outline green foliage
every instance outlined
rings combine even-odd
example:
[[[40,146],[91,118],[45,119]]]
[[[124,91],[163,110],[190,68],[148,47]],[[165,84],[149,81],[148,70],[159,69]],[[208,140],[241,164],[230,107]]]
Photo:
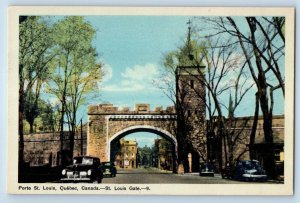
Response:
[[[83,92],[91,91],[101,77],[101,66],[96,63],[96,56],[97,56],[95,48],[91,46],[95,31],[90,24],[84,21],[83,17],[67,17],[55,24],[55,34],[53,39],[56,45],[54,48],[60,52],[51,64],[51,77],[48,84],[49,91],[55,94],[61,102],[64,91],[63,89],[67,90],[66,96],[72,97],[76,94],[78,89],[85,91]]]
[[[40,116],[42,123],[41,127],[40,125],[40,130],[44,131],[53,132],[55,131],[57,123],[56,118],[56,116],[53,108],[51,104],[43,102],[42,108],[42,112],[41,112]]]
[[[47,65],[52,58],[55,53],[51,50],[53,43],[51,39],[52,29],[42,18],[38,17],[31,16],[26,18],[26,20],[21,23],[19,27],[20,30],[19,35],[19,77],[21,82],[25,82],[24,91],[25,93],[33,86],[37,79],[45,78],[47,73]]]
[[[66,123],[68,125],[68,129],[70,133],[70,149],[72,152],[74,145],[74,139],[77,123],[77,113],[79,108],[85,101],[86,95],[93,91],[97,90],[98,84],[102,75],[102,68],[101,64],[97,63],[97,54],[95,48],[91,45],[95,35],[95,30],[89,23],[85,21],[83,17],[75,16],[69,16],[71,17],[66,17],[54,24],[54,29],[55,33],[53,36],[53,40],[55,44],[54,49],[59,53],[51,62],[50,76],[47,82],[47,91],[59,100],[60,114],[60,132],[63,133],[65,125]]]
[[[40,94],[42,85],[46,78],[48,73],[48,65],[51,60],[56,54],[51,50],[53,43],[51,40],[52,27],[45,22],[41,17],[31,16],[20,16],[19,35],[19,94],[20,101],[19,110],[20,120],[26,119],[30,126],[30,132],[33,132],[33,128],[34,122],[37,117],[40,113],[39,105],[40,101]],[[23,132],[22,125],[19,126],[19,131]]]
[[[167,69],[175,71],[177,66],[190,66],[203,65],[203,58],[207,53],[206,46],[204,42],[203,41],[199,41],[194,39],[189,42],[191,43],[186,43],[182,46],[177,49],[166,54],[163,63],[164,65]]]
[[[24,131],[27,135],[27,133],[46,132],[55,132],[57,128],[57,112],[54,112],[53,106],[49,103],[48,103],[41,99],[38,99],[37,106],[39,107],[35,109],[32,109],[28,108],[32,106],[33,105],[26,106],[29,101],[29,96],[27,101],[26,99],[24,111],[25,119],[25,124]],[[34,122],[31,121],[32,117],[34,117]]]
[[[22,16],[20,19],[20,29],[19,40],[20,44],[19,53],[19,63],[20,89],[24,99],[24,110],[20,109],[24,114],[24,119],[33,127],[36,118],[37,120],[35,126],[41,126],[37,128],[45,130],[56,130],[58,111],[65,122],[71,123],[73,127],[76,125],[76,113],[80,105],[84,103],[85,96],[96,89],[101,78],[102,74],[101,64],[97,63],[97,54],[95,48],[91,45],[95,35],[95,30],[89,23],[84,20],[85,17],[73,16],[55,19],[43,17],[29,16]],[[59,101],[60,105],[43,102],[40,96],[41,91],[47,97],[53,98],[53,94]],[[58,109],[64,106],[65,111],[63,113]]]

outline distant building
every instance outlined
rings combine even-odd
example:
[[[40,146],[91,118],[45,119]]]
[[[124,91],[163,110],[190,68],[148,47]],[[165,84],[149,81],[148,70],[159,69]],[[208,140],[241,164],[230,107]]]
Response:
[[[143,166],[146,167],[150,167],[154,166],[153,155],[153,147],[150,147],[146,145],[143,147],[139,147],[138,150],[138,165],[139,167]]]
[[[155,161],[155,165],[154,166],[160,169],[165,170],[173,170],[173,165],[174,149],[173,151],[174,145],[173,147],[172,143],[164,139],[156,139],[155,142],[154,152],[153,157]]]
[[[122,139],[118,142],[120,142],[120,148],[118,152],[116,153],[115,158],[115,164],[117,168],[137,168],[137,147],[138,145],[136,141],[132,140],[126,140]]]

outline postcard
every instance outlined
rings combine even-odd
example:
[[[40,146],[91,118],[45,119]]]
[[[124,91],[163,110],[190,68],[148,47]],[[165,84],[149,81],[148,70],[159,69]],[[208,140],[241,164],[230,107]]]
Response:
[[[238,7],[60,7],[12,6],[8,8],[8,75],[8,160],[7,191],[12,194],[47,194],[152,195],[293,195],[294,170],[294,8]]]

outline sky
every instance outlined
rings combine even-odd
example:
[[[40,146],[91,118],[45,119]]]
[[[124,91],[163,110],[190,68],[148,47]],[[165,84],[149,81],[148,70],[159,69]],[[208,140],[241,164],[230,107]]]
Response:
[[[99,91],[79,109],[78,118],[78,122],[82,117],[85,122],[87,119],[87,106],[103,103],[111,103],[119,107],[130,107],[132,111],[136,103],[149,103],[152,110],[157,106],[161,106],[165,108],[174,104],[159,88],[154,85],[154,81],[160,77],[164,69],[163,64],[163,59],[166,53],[175,50],[185,42],[188,29],[188,21],[194,16],[86,16],[85,18],[96,30],[96,35],[93,44],[99,55],[98,62],[102,62],[105,75],[99,85]],[[254,99],[255,87],[245,97],[236,112],[235,116],[250,116],[254,114]],[[279,99],[274,108],[274,115],[284,113],[283,98],[278,90],[274,95]],[[228,94],[224,94],[221,99],[226,104],[228,104],[229,96],[229,91]],[[242,20],[236,19],[241,30],[245,30]],[[148,133],[142,133],[131,138],[134,139],[139,136],[148,136]],[[226,111],[223,115],[228,116]],[[229,81],[222,81],[226,84]]]
[[[157,106],[161,106],[165,108],[173,105],[172,101],[167,98],[162,91],[153,85],[153,80],[157,79],[161,74],[161,70],[163,70],[162,62],[164,54],[176,49],[184,39],[187,31],[188,16],[179,17],[121,16],[91,16],[86,18],[92,25],[97,30],[96,37],[93,43],[100,55],[101,61],[104,65],[105,75],[101,84],[100,95],[93,100],[94,104],[105,102],[114,104],[115,106],[122,107],[129,106],[133,111],[135,103],[149,103],[152,110]],[[128,135],[124,139],[131,140],[137,140],[139,147],[148,146],[152,146],[155,140],[158,136],[152,133],[141,132]]]
[[[149,147],[150,147],[154,146],[155,142],[155,139],[162,139],[162,137],[153,133],[143,132],[135,132],[137,133],[132,133],[124,137],[125,140],[133,140],[137,141],[138,145],[138,147],[143,147],[147,145]]]
[[[153,82],[160,77],[164,68],[162,63],[164,55],[169,52],[175,50],[185,42],[188,28],[187,22],[194,16],[86,16],[85,18],[96,30],[96,36],[93,42],[99,54],[99,60],[104,66],[104,70],[105,74],[100,85],[100,91],[87,104],[89,105],[103,103],[111,103],[121,108],[127,106],[134,110],[135,103],[149,103],[152,110],[157,106],[167,107],[174,104]],[[244,116],[253,115],[253,109],[248,107],[254,105],[254,99],[253,95],[255,90],[253,87],[253,91],[249,93],[249,96],[244,99],[239,109],[237,109],[237,116]],[[275,104],[275,108],[274,114],[281,114],[284,112],[283,105],[283,97]],[[229,93],[222,98],[225,104],[228,104]],[[237,19],[237,22],[243,31],[244,27],[241,21]],[[86,115],[86,105],[81,110],[83,115]],[[276,91],[275,97],[281,98],[280,92]]]
[[[162,63],[164,54],[177,48],[180,44],[180,40],[183,39],[187,30],[186,23],[190,17],[157,17],[141,16],[137,17],[133,16],[94,16],[85,18],[97,29],[96,39],[94,41],[94,45],[100,54],[101,61],[104,65],[105,75],[100,89],[101,93],[98,98],[100,102],[109,102],[120,107],[128,106],[133,108],[135,103],[149,103],[152,109],[156,106],[163,106],[164,108],[173,104],[160,90],[153,85],[153,81],[159,77],[163,68]]]

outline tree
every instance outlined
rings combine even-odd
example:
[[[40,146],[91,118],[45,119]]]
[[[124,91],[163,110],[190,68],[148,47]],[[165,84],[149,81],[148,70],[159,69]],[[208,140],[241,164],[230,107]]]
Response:
[[[44,100],[41,105],[40,104],[42,110],[39,116],[40,116],[41,120],[41,124],[40,126],[41,130],[45,132],[45,131],[50,132],[56,132],[57,126],[57,122],[55,112],[56,109],[48,102],[44,102]]]
[[[50,39],[51,32],[51,28],[41,17],[31,16],[20,16],[19,19],[19,167],[22,167],[24,158],[24,146],[23,129],[24,109],[25,99],[33,98],[33,87],[38,88],[43,75],[47,69],[49,63],[55,55],[55,53],[51,51],[52,43]],[[34,112],[31,119],[27,114],[27,118],[28,118],[32,124],[37,113]],[[29,104],[28,102],[26,103],[32,108],[31,104],[36,105],[35,102]],[[38,96],[38,92],[34,92],[36,93],[36,99]]]
[[[40,95],[42,86],[46,79],[47,71],[44,71],[42,75],[41,73],[41,76],[37,78],[35,83],[31,89],[29,89],[25,95],[24,108],[24,113],[26,121],[29,123],[30,127],[30,133],[33,133],[33,127],[35,119],[41,114],[42,109],[41,109],[39,104],[42,102],[40,98]]]
[[[283,64],[285,50],[284,23],[285,21],[283,17],[246,17],[242,19],[239,19],[231,17],[222,17],[212,18],[201,18],[201,22],[203,26],[206,26],[206,31],[209,32],[207,36],[208,37],[222,36],[224,38],[230,38],[234,39],[234,44],[239,44],[239,49],[236,50],[243,54],[248,69],[257,88],[257,95],[262,113],[263,117],[263,125],[265,140],[264,166],[271,177],[275,177],[275,164],[273,146],[272,118],[274,101],[273,92],[278,89],[281,89],[284,97],[285,91],[284,82],[284,78],[282,75],[282,69],[280,64]],[[241,26],[242,24],[248,27]],[[252,131],[254,133],[254,127]]]
[[[250,36],[251,37],[247,38],[250,44],[254,54],[257,73],[259,74],[255,75],[255,70],[250,60],[247,58],[248,65],[251,71],[253,79],[255,80],[258,91],[258,95],[260,102],[261,110],[263,114],[263,118],[264,122],[263,125],[265,140],[265,145],[266,145],[264,157],[265,166],[268,173],[271,177],[275,177],[275,170],[274,172],[275,164],[274,153],[272,124],[273,104],[273,91],[278,88],[281,88],[284,95],[284,83],[282,79],[280,70],[278,66],[277,59],[273,58],[275,57],[272,48],[273,48],[269,36],[256,18],[252,17],[246,17],[247,22],[250,30]],[[259,47],[256,34],[258,26],[262,32],[267,42],[267,48],[269,56],[267,59]],[[276,87],[268,83],[266,74],[271,69],[277,79],[279,83]],[[244,44],[241,33],[232,18],[228,18],[231,24],[237,32],[239,41],[242,48]],[[270,100],[271,100],[269,105],[268,86],[269,88]],[[266,63],[267,69],[264,68],[263,61]],[[245,56],[248,54],[243,48]]]
[[[235,157],[239,157],[247,151],[246,147],[246,143],[244,143],[244,150],[240,152],[237,152],[237,145],[240,144],[246,140],[242,131],[234,131],[237,121],[232,118],[247,93],[251,90],[254,84],[250,82],[245,70],[245,64],[235,52],[236,46],[232,44],[230,40],[224,42],[218,37],[215,41],[208,41],[207,47],[207,51],[203,57],[204,62],[207,66],[206,79],[198,78],[198,80],[203,80],[207,89],[207,109],[209,126],[207,130],[208,136],[214,140],[212,143],[216,143],[215,149],[214,153],[218,156],[214,157],[210,157],[210,159],[218,158],[219,162],[219,169],[223,165],[221,153],[220,154],[219,149],[223,149],[224,161],[233,164]],[[225,105],[224,97],[230,92],[230,96],[228,105]],[[224,110],[228,110],[229,114],[226,120],[224,116]],[[245,126],[247,122],[243,123],[244,124],[239,123],[241,130]],[[234,96],[232,100],[231,92],[233,92]],[[195,61],[196,66],[200,62]]]
[[[84,95],[95,89],[101,76],[101,65],[96,63],[96,53],[95,49],[92,45],[92,41],[96,32],[89,23],[85,22],[83,17],[72,16],[70,17],[66,17],[59,21],[54,26],[55,34],[56,34],[53,40],[56,45],[55,49],[59,53],[51,63],[51,77],[48,81],[48,91],[54,95],[60,102],[60,133],[61,151],[63,151],[64,129],[65,123],[68,123],[70,143],[70,155],[73,156],[74,138],[76,130],[76,117],[79,106],[83,103]],[[61,155],[61,163],[63,166],[62,159],[63,157]]]
[[[77,112],[80,106],[84,103],[86,95],[97,87],[97,83],[101,77],[101,65],[94,62],[90,62],[86,59],[89,57],[94,57],[94,53],[87,53],[81,55],[82,64],[78,64],[74,66],[75,71],[71,78],[70,82],[68,85],[68,95],[67,99],[68,101],[66,107],[66,113],[69,127],[70,135],[70,151],[73,152],[74,146],[74,137],[76,132],[77,120]]]

